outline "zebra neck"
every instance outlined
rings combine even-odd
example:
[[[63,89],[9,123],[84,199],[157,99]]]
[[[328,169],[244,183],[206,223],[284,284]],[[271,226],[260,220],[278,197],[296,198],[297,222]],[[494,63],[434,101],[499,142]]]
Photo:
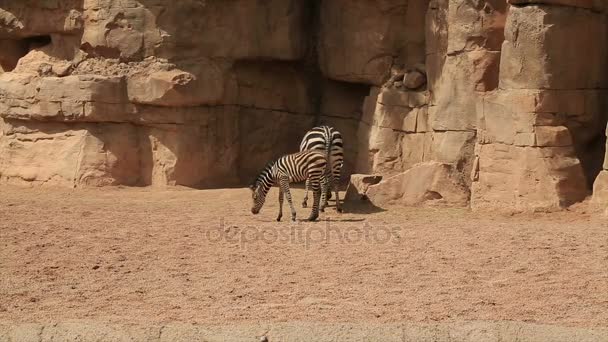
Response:
[[[259,178],[259,181],[262,188],[262,190],[265,196],[267,194],[274,183],[276,178],[277,169],[276,167],[276,163],[269,168],[263,171]]]

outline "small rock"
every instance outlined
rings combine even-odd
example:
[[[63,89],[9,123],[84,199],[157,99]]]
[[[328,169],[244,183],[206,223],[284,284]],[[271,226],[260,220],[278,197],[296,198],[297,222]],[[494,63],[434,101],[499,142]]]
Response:
[[[53,72],[53,67],[51,64],[45,63],[41,63],[38,67],[38,72],[39,76],[55,76],[55,74]]]
[[[403,80],[403,85],[408,89],[412,90],[417,89],[425,85],[427,80],[426,79],[426,75],[423,73],[417,70],[412,70],[414,71],[407,72],[404,77]]]
[[[96,265],[91,268],[94,270],[96,270],[100,268],[100,266],[98,265]]]
[[[70,74],[73,68],[73,67],[72,63],[60,63],[62,64],[57,64],[52,66],[52,72],[58,76],[61,77],[66,76]]]

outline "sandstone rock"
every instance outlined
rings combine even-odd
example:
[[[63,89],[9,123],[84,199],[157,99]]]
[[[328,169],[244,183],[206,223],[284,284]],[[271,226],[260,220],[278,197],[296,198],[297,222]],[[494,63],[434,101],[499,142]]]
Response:
[[[7,73],[0,76],[0,98],[4,100],[0,101],[0,117],[25,120],[88,121],[112,121],[128,121],[128,114],[130,110],[127,99],[126,85],[123,78],[112,78],[96,76],[45,77],[41,78],[30,75]]]
[[[382,180],[382,176],[379,175],[352,174],[345,194],[344,201],[364,200],[368,199],[366,193],[370,186],[377,184]]]
[[[566,6],[580,8],[591,9],[597,11],[604,11],[608,8],[606,3],[601,0],[508,0],[508,4],[518,5],[541,4],[549,5]]]
[[[535,128],[536,136],[536,146],[547,147],[572,146],[573,144],[572,138],[570,132],[566,127],[560,126],[538,126]]]
[[[225,99],[241,106],[263,110],[272,110],[290,112],[296,114],[308,114],[313,113],[312,92],[305,74],[295,66],[282,64],[240,62],[235,64],[232,69],[237,87],[235,99]]]
[[[391,0],[387,1],[338,0],[322,1],[321,6],[319,53],[319,62],[321,69],[326,76],[332,79],[351,82],[379,85],[388,79],[395,52],[406,48],[410,55],[404,56],[405,60],[413,62],[422,62],[422,55],[423,37],[422,25],[418,24],[424,16],[426,1]],[[405,23],[414,27],[410,30],[397,28]]]
[[[600,205],[608,207],[608,171],[604,170],[605,171],[600,172],[593,184],[593,191],[592,202]]]
[[[584,89],[607,88],[608,80],[605,76],[608,72],[606,64],[601,62],[608,57],[608,45],[595,43],[600,41],[605,42],[608,38],[604,14],[570,8],[563,6],[540,6],[511,7],[505,30],[505,41],[503,45],[503,56],[500,67],[500,87],[504,89]],[[548,58],[553,51],[562,51],[560,58]],[[595,39],[580,39],[580,37],[592,37]]]
[[[522,147],[500,144],[479,145],[476,154],[479,158],[479,180],[472,183],[472,192],[471,205],[473,209],[502,209],[507,210],[530,211],[540,210],[545,211],[557,210],[582,200],[587,196],[588,191],[585,185],[585,176],[579,160],[576,156],[572,147],[550,147],[546,148]]]
[[[139,177],[138,170],[139,156],[137,146],[137,136],[130,125],[121,125],[103,124],[94,127],[86,124],[73,126],[60,123],[42,123],[10,121],[5,124],[4,135],[0,141],[0,154],[4,156],[0,161],[0,176],[2,181],[16,184],[31,183],[42,185],[59,185],[64,186],[93,185],[97,186],[121,184],[128,185],[137,185]]]
[[[134,103],[167,106],[193,106],[205,104],[217,104],[223,99],[224,93],[224,72],[219,68],[210,63],[201,68],[194,74],[189,72],[176,69],[168,71],[161,71],[155,72],[149,75],[135,76],[128,79],[128,88],[129,100]]]
[[[426,84],[426,75],[419,71],[414,70],[414,71],[407,72],[404,76],[403,80],[403,84],[407,89],[414,90],[420,88]]]
[[[376,185],[373,185],[368,188],[367,195],[371,203],[377,206],[385,206],[389,204],[420,205],[421,204],[460,206],[466,206],[468,202],[468,190],[460,178],[459,174],[451,165],[437,162],[425,162],[417,165],[407,171],[386,179]]]
[[[372,169],[374,173],[391,174],[401,171],[400,166],[400,153],[401,155],[400,143],[402,138],[401,134],[389,128],[384,128],[376,126],[372,126],[369,135],[369,150],[372,155]]]
[[[323,0],[316,7],[303,0],[235,1],[25,0],[0,3],[0,120],[6,121],[0,140],[0,170],[3,181],[74,186],[123,184],[213,187],[249,181],[266,161],[297,150],[302,134],[315,124],[329,124],[341,130],[345,139],[345,173],[381,174],[396,193],[395,203],[461,203],[471,189],[473,208],[558,209],[582,199],[602,168],[608,101],[608,26],[605,0]],[[599,197],[604,175],[595,182]]]
[[[400,161],[401,165],[400,170],[407,170],[415,165],[425,161],[433,160],[432,154],[433,154],[433,133],[417,133],[415,134],[403,134],[401,142],[401,150]]]
[[[11,39],[29,37],[52,33],[75,34],[83,28],[82,11],[82,0],[65,0],[47,1],[26,0],[22,1],[3,1],[0,7],[0,38],[7,38]]]
[[[474,148],[476,135],[473,131],[468,132],[452,131],[448,131],[446,132],[434,132],[433,137],[431,150],[432,156],[432,160],[438,161],[444,163],[462,166],[470,158]]]

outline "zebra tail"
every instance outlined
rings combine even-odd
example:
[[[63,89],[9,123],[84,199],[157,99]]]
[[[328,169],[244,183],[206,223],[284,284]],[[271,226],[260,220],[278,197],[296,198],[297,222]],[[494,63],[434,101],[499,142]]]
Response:
[[[332,152],[331,150],[332,146],[333,138],[331,134],[331,130],[330,129],[326,127],[325,129],[326,139],[326,143],[325,141],[326,147],[326,154],[327,161],[326,172],[331,173],[329,172],[333,172],[332,162],[331,157]]]

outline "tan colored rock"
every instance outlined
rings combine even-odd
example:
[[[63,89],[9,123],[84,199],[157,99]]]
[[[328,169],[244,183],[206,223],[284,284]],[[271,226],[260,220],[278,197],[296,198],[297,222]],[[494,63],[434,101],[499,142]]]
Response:
[[[240,62],[235,64],[232,70],[237,89],[233,99],[227,98],[226,102],[254,109],[284,111],[296,114],[308,114],[313,113],[312,96],[312,90],[309,86],[306,74],[301,70],[292,65],[281,64]]]
[[[352,174],[350,177],[349,183],[344,196],[344,200],[348,201],[367,200],[367,197],[366,193],[370,186],[377,184],[381,181],[383,177],[379,175]]]
[[[134,76],[127,79],[129,100],[134,103],[167,106],[194,106],[206,104],[216,104],[221,102],[224,96],[224,82],[225,72],[222,68],[207,61],[200,61],[204,64],[193,73],[177,69],[166,71],[158,71],[148,75]]]
[[[117,122],[125,122],[129,120],[128,113],[132,110],[128,103],[125,83],[123,78],[118,77],[112,78],[97,76],[40,77],[24,74],[5,73],[0,76],[0,117],[24,120],[84,121],[92,121],[101,122],[106,121]]]
[[[376,126],[372,126],[369,135],[369,150],[372,156],[372,169],[374,173],[391,174],[401,171],[400,166],[401,144],[402,134],[389,128],[384,128]]]
[[[0,139],[0,173],[0,179],[4,182],[19,184],[55,185],[75,187],[81,185],[92,185],[96,186],[121,184],[128,185],[137,185],[139,178],[139,153],[136,134],[133,126],[108,124],[94,125],[87,124],[69,125],[61,123],[44,123],[11,121],[4,124],[4,135]]]
[[[457,0],[431,2],[427,19],[429,23],[427,33],[427,72],[432,96],[430,102],[429,115],[431,127],[436,130],[474,130],[476,121],[476,91],[490,91],[498,86],[498,69],[506,10],[506,3],[501,0],[483,1],[479,6]]]
[[[605,0],[323,0],[314,10],[306,0],[235,1],[25,0],[0,3],[0,119],[8,122],[0,139],[2,180],[73,186],[123,184],[213,187],[249,180],[269,160],[296,150],[303,133],[315,124],[329,124],[341,130],[345,139],[345,173],[380,174],[391,179],[401,204],[426,202],[461,203],[461,197],[446,194],[472,192],[473,208],[559,209],[583,198],[602,167],[608,95],[608,27]],[[418,189],[413,179],[424,180]]]
[[[75,34],[83,28],[82,9],[83,0],[62,0],[48,1],[24,0],[22,1],[6,1],[1,4],[0,11],[0,39],[7,38],[11,39],[29,37],[52,33]]]
[[[424,161],[428,161],[433,160],[433,133],[426,133],[404,134],[401,141],[401,150],[400,161],[401,165],[400,170],[407,170],[415,165]]]
[[[403,86],[408,89],[413,90],[419,89],[419,88],[423,87],[426,83],[426,75],[419,71],[415,70],[408,72],[404,75],[403,82]]]
[[[472,183],[472,194],[471,205],[473,209],[497,209],[523,211],[533,211],[537,210],[546,211],[557,210],[582,200],[588,195],[584,173],[580,163],[572,147],[550,147],[546,148],[522,147],[500,144],[479,145],[476,154],[479,158],[479,176],[478,181]]]
[[[508,0],[508,4],[519,5],[541,4],[548,5],[567,6],[572,7],[590,9],[597,11],[604,11],[608,8],[606,3],[602,0]]]
[[[475,132],[446,131],[448,132],[433,132],[433,137],[431,151],[432,155],[426,158],[432,158],[432,160],[455,165],[460,165],[464,163],[470,158],[474,148],[476,135]]]
[[[141,170],[142,174],[141,184],[162,187],[173,185],[180,185],[194,187],[233,186],[237,181],[237,173],[233,166],[236,162],[238,145],[231,144],[237,135],[238,129],[228,117],[209,122],[208,126],[156,125],[144,128],[140,131],[141,147],[143,149]]]
[[[599,173],[593,184],[593,191],[592,202],[600,205],[608,207],[608,171],[604,170]]]
[[[320,34],[318,47],[319,53],[319,64],[324,75],[332,79],[350,82],[380,85],[389,78],[390,69],[393,63],[393,55],[400,51],[406,51],[406,55],[402,57],[405,61],[412,63],[419,63],[423,61],[423,32],[421,22],[426,10],[426,1],[414,0],[384,0],[380,1],[348,0],[330,0],[321,2]],[[402,26],[409,25],[408,29]],[[342,29],[336,30],[336,26]]]
[[[583,89],[606,88],[608,84],[607,72],[608,68],[602,61],[608,59],[608,45],[595,43],[607,41],[608,37],[604,15],[588,11],[578,10],[563,6],[540,6],[511,7],[506,26],[500,70],[500,87],[504,89]],[[557,51],[561,51],[560,57],[549,57]],[[581,39],[581,37],[593,37],[593,39]]]
[[[467,188],[462,181],[459,174],[451,165],[437,162],[427,162],[419,164],[404,172],[389,178],[384,179],[379,184],[370,186],[367,192],[367,196],[372,204],[382,207],[391,204],[414,205],[437,205],[466,206],[468,202],[468,192]]]
[[[573,144],[572,137],[567,127],[559,126],[535,126],[536,137],[535,146],[545,147],[549,147],[572,146]]]

